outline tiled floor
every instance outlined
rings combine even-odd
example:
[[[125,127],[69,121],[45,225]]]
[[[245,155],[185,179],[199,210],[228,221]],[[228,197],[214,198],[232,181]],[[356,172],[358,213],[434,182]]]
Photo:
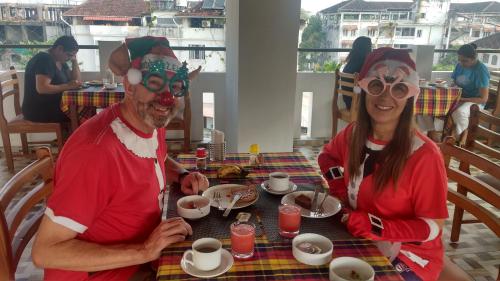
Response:
[[[446,249],[446,255],[463,269],[477,281],[495,281],[498,274],[500,263],[500,239],[496,237],[494,233],[485,226],[481,224],[475,224],[463,225],[459,243],[449,243],[451,224],[451,220],[447,220],[444,228],[443,239]],[[16,280],[41,280],[43,274],[41,270],[35,268],[31,262],[30,254],[31,250],[31,244],[24,254],[22,258],[16,274]],[[303,153],[311,162],[317,168],[317,156],[323,143],[321,140],[314,142],[309,142],[307,146],[302,142],[294,149]],[[11,176],[7,171],[3,157],[0,160],[0,184],[4,184]],[[16,171],[27,165],[31,161],[26,159],[16,160]],[[453,214],[452,205],[448,204],[451,218]],[[500,210],[495,210],[499,216]]]

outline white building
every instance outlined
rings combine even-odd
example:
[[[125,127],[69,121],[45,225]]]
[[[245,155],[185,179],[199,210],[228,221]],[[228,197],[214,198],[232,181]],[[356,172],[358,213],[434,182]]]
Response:
[[[444,36],[447,16],[451,0],[422,0],[414,2],[381,2],[357,0],[348,0],[321,11],[324,22],[324,27],[327,32],[327,46],[331,48],[350,48],[355,38],[362,36],[369,36],[376,47],[389,46],[399,48],[406,48],[410,45],[434,45],[438,48],[445,44]],[[339,53],[332,53],[331,57],[336,61],[339,57]],[[340,53],[340,59],[345,58],[348,53]]]
[[[71,24],[72,33],[81,45],[98,45],[100,41],[113,41],[122,42],[125,38],[149,35],[154,36],[164,36],[168,38],[171,46],[190,47],[225,47],[225,31],[224,0],[189,1],[183,0],[154,0],[150,2],[141,0],[90,0],[77,7],[64,13],[64,17]],[[174,51],[181,61],[186,60],[192,69],[201,64],[204,71],[211,72],[225,71],[225,52],[206,52],[202,50],[186,50],[184,51]],[[81,69],[94,71],[100,69],[99,55],[97,50],[81,50],[78,55],[83,64]]]

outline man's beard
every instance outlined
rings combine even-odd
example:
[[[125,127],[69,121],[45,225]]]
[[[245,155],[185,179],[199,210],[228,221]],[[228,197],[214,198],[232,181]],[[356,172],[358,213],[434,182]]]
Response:
[[[138,102],[137,107],[137,111],[142,120],[148,125],[155,128],[161,128],[166,126],[176,115],[179,110],[178,106],[174,106],[168,107],[169,112],[166,116],[154,114],[153,113],[155,110],[154,105],[160,107],[157,102],[152,102],[146,103]]]

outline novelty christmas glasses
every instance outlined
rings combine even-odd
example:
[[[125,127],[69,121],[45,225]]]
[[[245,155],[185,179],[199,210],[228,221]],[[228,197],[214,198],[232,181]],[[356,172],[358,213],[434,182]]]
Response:
[[[403,82],[402,80],[409,75],[409,71],[406,67],[402,66],[397,67],[392,75],[388,75],[388,67],[383,64],[375,66],[376,76],[372,76],[366,77],[359,81],[358,82],[359,87],[363,90],[368,94],[374,96],[378,96],[382,95],[387,88],[389,88],[389,92],[392,97],[399,100],[406,99],[418,95],[419,91],[418,86],[407,82]],[[388,84],[387,80],[388,78],[394,82]]]

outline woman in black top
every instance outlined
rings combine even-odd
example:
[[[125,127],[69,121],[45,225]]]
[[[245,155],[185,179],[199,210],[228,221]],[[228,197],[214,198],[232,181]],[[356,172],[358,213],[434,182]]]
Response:
[[[22,111],[25,119],[35,122],[66,122],[70,120],[60,109],[61,96],[63,91],[79,88],[81,86],[80,77],[80,72],[76,58],[76,54],[78,51],[78,45],[75,39],[71,36],[63,36],[58,38],[48,52],[41,52],[34,56],[27,64],[25,72],[24,97],[22,107]],[[71,60],[72,65],[71,71],[66,62]]]
[[[359,73],[362,67],[366,57],[372,50],[372,43],[370,37],[361,36],[357,38],[353,43],[352,48],[348,55],[346,59],[347,63],[343,68],[342,72],[347,73]],[[351,107],[352,98],[348,96],[343,95],[342,97],[346,105],[347,109],[350,109]],[[342,90],[351,91],[354,90],[350,87],[342,86]],[[355,82],[351,80],[345,82]]]

